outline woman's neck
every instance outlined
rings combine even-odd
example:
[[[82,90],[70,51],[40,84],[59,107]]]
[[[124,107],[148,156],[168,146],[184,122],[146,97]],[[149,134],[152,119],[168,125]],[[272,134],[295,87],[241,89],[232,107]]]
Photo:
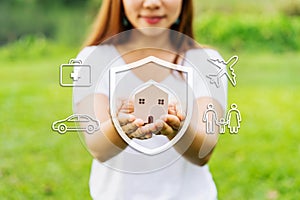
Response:
[[[175,51],[174,50],[169,37],[169,32],[167,31],[161,31],[161,33],[159,34],[155,34],[151,35],[149,32],[149,34],[145,34],[137,30],[133,31],[132,31],[129,37],[127,43],[126,41],[126,46],[127,46],[131,49],[141,49],[148,48],[159,49],[163,49],[171,51]],[[148,32],[151,31],[153,30],[148,30]],[[155,29],[152,31],[156,31]]]
[[[122,56],[123,60],[128,64],[150,56],[154,56],[169,62],[173,63],[177,55],[176,51],[173,50],[169,37],[165,35],[161,35],[158,37],[151,37],[143,35],[138,35],[139,33],[131,34],[131,35],[127,42],[116,46],[116,48]],[[150,63],[140,67],[132,70],[133,73],[142,80],[146,81],[151,79],[155,81],[160,82],[166,78],[171,73],[170,69],[161,67],[152,63]]]
[[[173,62],[176,55],[176,51],[171,43],[169,36],[169,32],[164,30],[161,34],[153,35],[146,35],[140,32],[135,30],[128,34],[125,43],[117,44],[116,47],[119,52],[127,63],[133,62],[146,57],[150,56],[154,56],[167,61]]]

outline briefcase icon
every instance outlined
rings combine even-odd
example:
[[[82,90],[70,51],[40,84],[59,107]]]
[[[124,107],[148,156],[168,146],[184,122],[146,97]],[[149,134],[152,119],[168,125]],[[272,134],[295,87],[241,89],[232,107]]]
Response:
[[[91,67],[90,65],[82,64],[82,61],[80,60],[71,59],[68,64],[62,64],[60,67],[60,85],[64,87],[88,87],[92,85],[91,74]]]

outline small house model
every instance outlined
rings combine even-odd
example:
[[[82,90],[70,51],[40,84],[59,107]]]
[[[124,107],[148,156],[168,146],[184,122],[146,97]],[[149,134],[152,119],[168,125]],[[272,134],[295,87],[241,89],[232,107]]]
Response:
[[[163,115],[167,114],[168,112],[168,93],[164,91],[160,88],[154,84],[150,84],[150,85],[136,93],[134,99],[134,115],[138,118],[142,119],[143,120],[145,124],[152,123]]]

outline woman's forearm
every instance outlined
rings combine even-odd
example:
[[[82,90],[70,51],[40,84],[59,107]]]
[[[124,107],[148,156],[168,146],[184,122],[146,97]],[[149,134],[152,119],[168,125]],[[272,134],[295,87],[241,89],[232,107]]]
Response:
[[[97,159],[102,162],[109,160],[111,158],[119,153],[126,148],[127,144],[121,137],[118,133],[114,126],[111,119],[110,121],[110,119],[100,124],[102,125],[101,126],[100,130],[96,132],[91,135],[87,134],[85,134],[85,138],[87,146],[88,147],[91,154]]]
[[[85,133],[85,141],[88,148],[93,157],[97,159],[102,162],[106,161],[119,153],[124,149],[125,149],[127,145],[125,141],[121,137],[118,133],[114,126],[110,116],[108,108],[109,102],[107,96],[102,94],[97,94],[93,95],[89,95],[77,104],[77,112],[83,114],[87,114],[91,116],[95,116],[100,122],[100,130],[91,134]]]
[[[186,159],[195,164],[201,166],[205,165],[209,160],[212,152],[217,142],[218,138],[217,133],[211,134],[209,134],[209,135],[204,132],[200,130],[196,131],[192,130],[192,128],[189,128],[186,132],[183,137],[186,137],[182,139],[184,139],[192,141],[190,145],[184,153],[183,155]]]
[[[194,112],[189,126],[185,133],[176,145],[174,146],[177,151],[183,155],[186,159],[195,164],[201,166],[205,165],[209,160],[211,156],[212,152],[214,148],[217,143],[218,137],[218,125],[216,128],[214,133],[206,134],[206,125],[203,121],[203,115],[209,103],[213,103],[219,116],[222,116],[223,110],[218,102],[209,97],[205,97],[203,98],[199,98],[196,102],[198,103],[193,106],[197,106],[197,112]]]

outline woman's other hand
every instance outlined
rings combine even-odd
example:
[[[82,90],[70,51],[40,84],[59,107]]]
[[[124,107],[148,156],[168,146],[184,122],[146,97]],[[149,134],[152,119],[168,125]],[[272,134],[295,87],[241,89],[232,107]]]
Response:
[[[167,136],[170,140],[175,137],[179,130],[182,122],[185,118],[185,115],[181,112],[179,111],[178,106],[176,103],[170,103],[168,107],[168,114],[161,117],[162,128],[160,132],[160,134]]]

